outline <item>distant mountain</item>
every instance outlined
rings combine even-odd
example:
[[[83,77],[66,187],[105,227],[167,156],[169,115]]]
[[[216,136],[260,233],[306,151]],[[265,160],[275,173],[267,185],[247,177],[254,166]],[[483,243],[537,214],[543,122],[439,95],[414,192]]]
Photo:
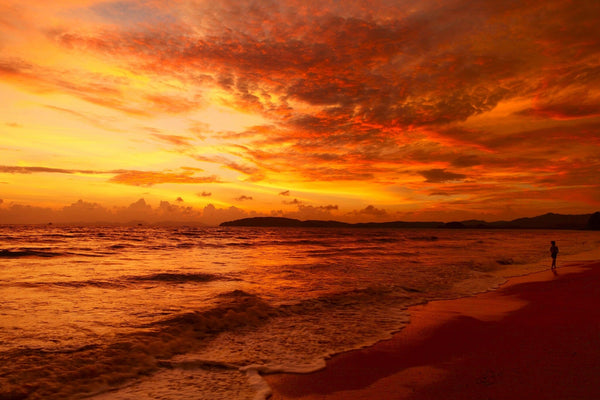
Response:
[[[336,221],[331,221],[309,220],[303,221],[295,219],[276,217],[256,217],[252,218],[246,218],[222,223],[220,226],[240,226],[263,227],[351,227],[353,224]]]
[[[262,217],[246,218],[222,223],[220,226],[255,227],[302,227],[325,228],[418,228],[479,229],[600,229],[600,211],[593,214],[567,215],[550,213],[530,218],[521,218],[510,221],[503,221],[489,222],[478,220],[455,221],[446,223],[437,221],[423,222],[412,222],[398,221],[378,223],[374,222],[366,223],[347,223],[338,221],[310,220],[303,221],[296,219],[277,217]]]
[[[506,222],[497,222],[492,224],[505,228],[546,229],[582,229],[586,227],[592,214],[574,215],[567,215],[548,213],[543,215],[530,218],[521,218]]]
[[[592,214],[588,221],[587,225],[587,229],[594,230],[600,230],[600,212],[594,212],[596,213]]]

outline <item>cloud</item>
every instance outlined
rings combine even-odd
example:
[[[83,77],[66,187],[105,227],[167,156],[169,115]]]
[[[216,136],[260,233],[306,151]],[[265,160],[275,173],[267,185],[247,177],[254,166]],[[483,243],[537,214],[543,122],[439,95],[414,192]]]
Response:
[[[447,192],[432,192],[428,195],[431,196],[449,196],[452,195]]]
[[[186,98],[183,94],[178,96],[170,96],[151,94],[145,95],[145,100],[148,102],[149,106],[156,110],[171,114],[176,114],[187,113],[204,107],[206,104],[201,98],[191,99]]]
[[[278,28],[265,37],[240,21],[211,20],[213,32],[209,37],[195,36],[180,22],[163,26],[160,32],[152,30],[83,36],[74,32],[56,32],[56,41],[71,48],[77,47],[125,56],[133,55],[147,62],[144,72],[164,74],[186,64],[193,74],[216,74],[222,77],[209,83],[229,92],[238,106],[266,113],[289,109],[289,99],[319,107],[336,107],[337,118],[333,118],[332,110],[300,120],[296,111],[287,121],[292,126],[302,126],[312,132],[324,132],[325,127],[334,125],[334,121],[346,120],[359,129],[366,124],[427,124],[461,120],[494,107],[507,94],[506,89],[484,85],[483,78],[492,79],[506,75],[505,71],[497,70],[495,64],[498,60],[493,52],[472,60],[464,57],[464,48],[451,45],[457,38],[462,46],[466,39],[463,25],[453,24],[442,34],[437,27],[418,14],[410,18],[380,20],[361,16],[343,17],[325,13],[309,15],[288,15],[292,20],[285,29],[281,15],[263,8],[261,23],[268,20]],[[420,46],[424,37],[451,46],[446,54],[435,51],[429,46]],[[486,16],[465,14],[480,29],[489,21]],[[458,84],[453,91],[444,91],[445,86],[438,83],[449,80]],[[163,101],[151,99],[157,103],[178,104],[170,99]],[[274,103],[272,94],[278,95],[284,102]]]
[[[464,180],[466,177],[466,175],[450,172],[443,169],[430,169],[432,170],[423,171],[419,172],[422,176],[426,178],[426,182],[433,183],[442,183],[452,181]]]
[[[126,101],[126,96],[121,87],[125,82],[121,79],[116,79],[112,76],[74,70],[67,70],[37,65],[18,58],[0,58],[0,70],[4,75],[3,80],[37,93],[43,93],[50,92],[68,94],[96,105],[120,111],[127,114],[138,116],[149,116],[150,112],[142,107],[136,107],[133,101]]]
[[[260,168],[248,165],[244,165],[234,162],[226,162],[225,164],[227,168],[231,169],[235,171],[241,172],[247,175],[254,175],[260,172]]]
[[[196,121],[193,121],[188,129],[188,131],[192,134],[199,139],[203,140],[206,138],[206,134],[213,133],[213,130],[211,129],[209,124]]]
[[[28,47],[0,57],[1,82],[34,94],[70,96],[135,118],[133,126],[143,126],[179,115],[179,131],[147,130],[151,138],[176,147],[177,156],[210,162],[245,175],[246,183],[264,181],[285,187],[297,180],[303,184],[329,182],[341,186],[357,181],[384,188],[401,185],[405,191],[398,202],[438,201],[445,204],[461,195],[476,201],[467,190],[487,199],[522,188],[555,190],[570,184],[594,199],[595,157],[599,150],[600,25],[596,21],[600,6],[596,0],[577,1],[577,6],[562,0],[520,2],[493,0],[475,3],[464,0],[404,2],[382,0],[343,2],[328,0],[320,2],[223,0],[218,2],[113,2],[70,8],[69,3],[60,3],[60,12],[49,16],[53,27],[37,19],[30,3],[2,7],[0,44],[41,33],[48,49],[61,53],[57,59],[102,60],[103,68],[87,69],[85,62],[43,63],[27,57]],[[112,182],[140,186],[168,183],[218,183],[218,178],[185,168],[175,171],[79,170],[58,164],[51,167],[0,167],[0,173],[108,174]],[[195,114],[210,103],[264,119],[257,126],[221,131],[204,122]],[[42,106],[100,127],[105,121],[80,109],[59,105]],[[190,150],[197,140],[205,140],[210,156],[194,156]],[[444,183],[444,198],[432,199],[431,184]]]
[[[290,192],[289,190],[285,190],[287,191],[280,192],[279,195],[282,196],[290,196]]]
[[[372,205],[368,205],[367,207],[363,209],[358,212],[359,214],[363,214],[370,215],[378,217],[383,217],[388,215],[387,211],[383,209],[379,209]]]
[[[280,211],[278,215],[289,218],[294,218],[302,220],[326,220],[335,219],[335,216],[333,212],[338,210],[340,208],[336,205],[332,205],[316,206],[301,204],[303,203],[299,202],[294,204],[298,206],[296,211],[283,212],[285,211]]]
[[[168,135],[156,133],[155,132],[152,136],[164,142],[166,142],[172,144],[176,146],[185,147],[190,147],[192,146],[191,141],[192,139],[187,137],[175,135]]]
[[[289,205],[299,205],[304,203],[296,198],[291,201],[285,201],[282,203]]]
[[[209,176],[199,177],[195,176],[190,172],[177,173],[165,172],[139,171],[122,171],[110,179],[110,182],[118,183],[136,186],[152,186],[158,184],[174,183],[179,184],[215,183],[221,181],[215,176]]]
[[[249,175],[249,180],[254,181],[258,181],[264,179],[264,175],[259,167],[246,164],[242,164],[234,161],[232,161],[225,157],[221,156],[214,156],[194,155],[191,157],[198,161],[222,164],[223,167],[248,175]]]
[[[87,222],[93,219],[96,222],[107,222],[114,219],[114,214],[108,209],[97,203],[86,202],[82,200],[78,200],[77,202],[65,207],[60,211],[56,212],[54,222]]]
[[[0,173],[21,174],[44,173],[76,174],[78,173],[83,174],[104,174],[109,172],[103,171],[84,170],[72,169],[68,169],[45,167],[41,167],[33,166],[29,167],[17,166],[12,166],[0,165]]]
[[[452,165],[458,167],[471,167],[476,165],[480,165],[482,162],[480,156],[469,154],[463,154],[465,155],[460,155],[453,159],[451,162]]]
[[[102,171],[56,168],[32,166],[33,167],[11,166],[0,166],[0,173],[22,174],[45,173],[70,174],[84,174],[88,175],[101,174],[108,174],[115,175],[108,180],[111,182],[136,186],[151,186],[157,184],[173,183],[182,184],[211,183],[217,183],[221,182],[217,176],[196,176],[193,174],[201,169],[182,167],[183,172],[178,173],[170,172],[143,171],[131,170],[112,170]]]
[[[213,194],[210,192],[202,192],[197,194],[199,195],[197,196],[204,197],[209,197]]]
[[[81,200],[61,208],[56,209],[11,203],[0,208],[0,222],[7,224],[45,224],[49,222],[70,224],[89,223],[129,223],[133,222],[156,223],[197,223],[209,225],[217,225],[225,221],[259,215],[255,213],[245,211],[235,207],[223,208],[218,208],[211,204],[201,209],[176,204],[172,204],[167,201],[160,201],[158,205],[154,207],[142,198],[126,206],[109,208],[100,204]]]
[[[253,197],[244,195],[242,195],[238,197],[234,200],[238,201],[242,201],[253,200]]]
[[[238,208],[233,206],[225,209],[220,209],[211,204],[209,204],[203,209],[202,216],[204,222],[210,225],[217,225],[223,222],[228,221],[244,218],[257,215],[256,214],[250,213]]]
[[[44,105],[45,108],[56,111],[66,114],[74,116],[92,125],[97,127],[106,128],[106,122],[101,118],[97,116],[93,116],[88,113],[84,113],[80,112],[70,109],[62,107],[51,105]]]

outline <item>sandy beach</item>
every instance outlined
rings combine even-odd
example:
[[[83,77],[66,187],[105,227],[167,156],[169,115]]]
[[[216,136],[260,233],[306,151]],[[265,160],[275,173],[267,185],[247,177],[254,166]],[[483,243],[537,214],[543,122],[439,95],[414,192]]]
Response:
[[[264,376],[273,391],[272,400],[295,399],[309,400],[320,399],[424,399],[587,399],[600,399],[600,265],[600,261],[561,267],[555,273],[549,270],[521,277],[512,278],[498,290],[456,300],[438,301],[410,308],[411,324],[392,338],[365,349],[340,354],[328,360],[326,369],[310,374],[278,374]]]

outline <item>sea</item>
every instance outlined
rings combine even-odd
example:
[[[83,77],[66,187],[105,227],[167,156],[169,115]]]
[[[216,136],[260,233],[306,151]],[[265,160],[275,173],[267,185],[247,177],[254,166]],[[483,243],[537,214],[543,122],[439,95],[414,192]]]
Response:
[[[457,298],[495,289],[510,277],[550,268],[550,240],[555,240],[559,248],[558,269],[569,263],[600,259],[600,232],[584,231],[446,229],[374,229],[215,227],[107,227],[49,226],[0,226],[0,398],[11,399],[177,400],[182,399],[266,399],[271,393],[261,375],[279,372],[307,373],[324,367],[326,359],[337,353],[368,346],[390,337],[409,323],[408,307],[438,299]]]

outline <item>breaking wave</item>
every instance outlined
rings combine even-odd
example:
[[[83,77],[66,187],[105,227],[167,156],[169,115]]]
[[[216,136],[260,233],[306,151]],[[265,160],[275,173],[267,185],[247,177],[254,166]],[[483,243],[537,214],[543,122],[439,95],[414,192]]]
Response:
[[[135,333],[118,335],[111,343],[87,345],[79,348],[48,351],[43,349],[23,348],[0,354],[0,398],[21,399],[58,399],[87,397],[120,386],[132,380],[148,376],[169,365],[169,361],[172,357],[201,348],[206,341],[220,332],[229,331],[244,327],[261,325],[274,316],[279,315],[279,311],[258,297],[241,291],[235,291],[221,296],[221,302],[216,307],[202,311],[188,312],[170,316],[160,321],[147,325]],[[21,385],[26,381],[31,382],[27,385]],[[215,363],[205,365],[214,367]]]

